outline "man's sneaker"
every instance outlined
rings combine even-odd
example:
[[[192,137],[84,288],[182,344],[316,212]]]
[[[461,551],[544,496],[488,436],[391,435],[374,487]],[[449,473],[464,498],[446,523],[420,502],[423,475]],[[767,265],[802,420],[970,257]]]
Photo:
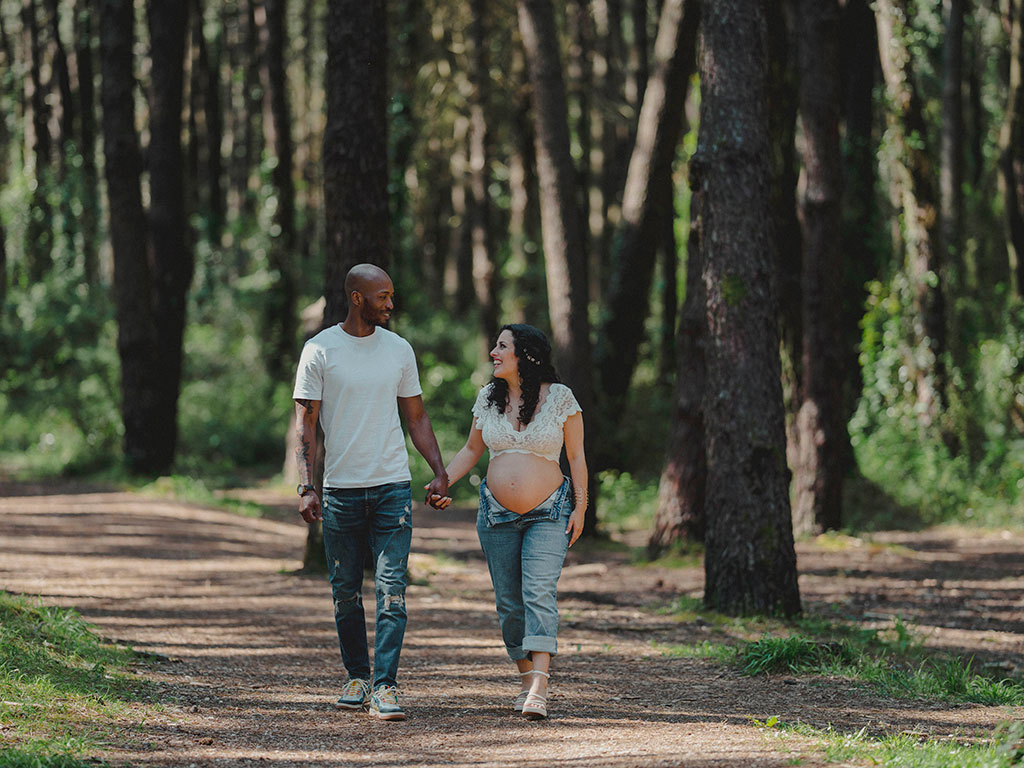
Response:
[[[339,709],[360,710],[364,707],[370,688],[368,680],[354,678],[349,680],[345,687],[343,694],[336,702],[335,707]]]
[[[398,704],[397,687],[381,685],[371,694],[369,710],[370,714],[385,720],[400,720],[405,719],[405,713]]]

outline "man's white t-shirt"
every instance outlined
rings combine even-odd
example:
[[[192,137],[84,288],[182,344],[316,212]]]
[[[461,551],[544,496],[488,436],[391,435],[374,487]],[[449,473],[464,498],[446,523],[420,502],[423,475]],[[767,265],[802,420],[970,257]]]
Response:
[[[306,342],[301,352],[293,398],[322,401],[319,418],[325,434],[325,488],[360,488],[410,480],[409,461],[397,403],[397,397],[412,397],[422,394],[412,345],[398,335],[379,326],[367,337],[355,337],[345,332],[338,324],[324,330]]]

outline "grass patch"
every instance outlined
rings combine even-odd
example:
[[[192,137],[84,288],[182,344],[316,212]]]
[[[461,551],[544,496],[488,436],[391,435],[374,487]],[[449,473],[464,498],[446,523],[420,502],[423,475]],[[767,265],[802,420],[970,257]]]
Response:
[[[220,509],[251,518],[280,517],[279,512],[273,507],[230,497],[216,492],[219,488],[211,488],[206,481],[200,478],[182,475],[171,475],[160,477],[138,488],[138,492],[148,495]]]
[[[132,650],[102,642],[74,610],[41,605],[22,596],[0,591],[0,720],[5,725],[0,743],[0,765],[16,767],[59,768],[97,763],[84,761],[101,744],[106,729],[131,703],[149,695],[150,685],[129,673],[129,666],[138,659]]]
[[[825,762],[845,764],[859,762],[898,768],[1012,768],[1024,765],[1024,722],[1004,722],[985,738],[930,739],[920,734],[900,733],[878,737],[870,736],[864,728],[850,734],[833,728],[820,729],[802,723],[786,724],[771,716],[765,721],[752,720],[755,726],[782,739],[791,734],[819,741]]]
[[[1019,681],[982,674],[974,670],[972,658],[929,654],[913,631],[897,618],[893,628],[880,630],[862,629],[814,620],[803,622],[804,628],[815,634],[797,633],[783,638],[769,635],[743,645],[736,654],[744,674],[753,675],[775,672],[840,676],[863,683],[888,696],[997,705],[1024,706],[1024,685]]]

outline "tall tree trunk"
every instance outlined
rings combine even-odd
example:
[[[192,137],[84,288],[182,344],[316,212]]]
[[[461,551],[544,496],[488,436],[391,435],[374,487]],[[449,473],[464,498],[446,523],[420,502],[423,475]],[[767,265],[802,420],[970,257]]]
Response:
[[[691,221],[687,249],[686,294],[677,331],[677,366],[670,435],[665,463],[659,485],[657,511],[647,547],[649,557],[656,557],[677,542],[704,541],[706,525],[705,505],[707,470],[703,401],[705,396],[706,370],[704,347],[706,338],[705,303],[701,258],[700,229],[697,217],[699,189],[694,188],[691,203]]]
[[[583,235],[583,245],[588,261],[592,265],[598,262],[599,256],[594,250],[594,244],[600,236],[600,221],[591,222],[589,214],[591,206],[590,198],[595,176],[592,168],[594,143],[592,118],[594,81],[594,29],[589,0],[570,0],[566,9],[569,44],[569,53],[567,59],[567,84],[570,107],[570,117],[574,112],[577,118],[573,132],[579,145],[579,160],[577,164],[577,187],[579,195],[578,205],[584,216]],[[597,296],[593,279],[596,270],[591,268],[591,297]]]
[[[327,117],[323,146],[325,218],[327,233],[327,253],[324,292],[326,300],[325,327],[342,321],[348,309],[343,281],[349,269],[357,263],[370,262],[387,269],[389,264],[390,231],[387,192],[387,61],[386,8],[384,0],[342,0],[329,4],[327,23],[327,46],[328,60],[326,77]]]
[[[700,62],[702,97],[698,150],[692,166],[699,195],[707,328],[707,382],[704,409],[707,444],[707,519],[704,603],[710,608],[729,614],[798,614],[800,606],[789,500],[779,356],[770,206],[770,170],[766,98],[766,21],[761,4],[736,0],[719,0],[702,7]]]
[[[876,201],[876,143],[874,137],[874,103],[873,94],[879,68],[875,19],[868,0],[847,0],[842,12],[841,43],[843,47],[845,150],[843,170],[844,196],[843,210],[844,224],[842,251],[844,255],[843,282],[847,287],[843,292],[842,330],[838,338],[841,349],[844,386],[843,423],[847,425],[857,406],[863,387],[859,360],[861,336],[860,320],[863,316],[866,297],[866,284],[879,274],[880,261],[874,250],[881,224]],[[851,472],[856,464],[851,445],[847,441],[843,461],[844,474]]]
[[[1024,0],[1012,0],[1009,5],[1010,57],[1008,100],[1000,136],[999,180],[1001,192],[1004,200],[1006,243],[1013,294],[1019,298],[1024,295]]]
[[[187,295],[194,269],[191,236],[186,214],[182,123],[184,83],[184,64],[189,8],[179,0],[149,0],[148,22],[152,54],[152,83],[150,103],[150,140],[147,155],[150,180],[150,226],[154,271],[154,311],[159,349],[159,389],[156,394],[157,424],[148,438],[161,447],[153,452],[157,460],[156,469],[164,470],[173,463],[177,440],[177,401],[180,390]]]
[[[589,412],[594,401],[591,375],[592,357],[589,331],[587,278],[582,228],[577,207],[574,172],[570,151],[566,97],[552,0],[517,0],[519,29],[525,52],[532,89],[536,138],[536,152],[548,297],[555,355],[561,373],[585,412]],[[586,516],[584,532],[589,535],[596,531],[596,501],[594,476],[591,472],[590,493],[591,503]],[[593,444],[594,429],[586,432],[585,440],[588,450]]]
[[[655,71],[647,86],[635,145],[630,161],[623,198],[623,211],[615,257],[615,273],[609,287],[607,319],[602,328],[602,344],[598,345],[597,363],[610,422],[616,423],[624,408],[624,401],[635,368],[648,314],[651,281],[664,218],[672,219],[671,196],[663,194],[666,185],[671,186],[672,165],[680,136],[688,80],[695,66],[694,55],[697,25],[696,4],[684,4],[684,0],[665,0],[655,48]]]
[[[961,289],[964,271],[961,255],[962,241],[964,113],[963,104],[963,49],[966,0],[944,0],[945,32],[943,39],[943,71],[942,116],[940,148],[940,176],[939,191],[940,203],[939,240],[942,262],[949,265],[956,284],[948,286],[951,290]],[[954,327],[953,340],[957,336]]]
[[[473,200],[471,218],[472,242],[472,274],[481,332],[487,350],[497,336],[499,322],[498,285],[498,273],[495,262],[495,251],[491,230],[491,208],[489,198],[489,154],[488,113],[490,82],[489,64],[486,49],[488,38],[485,19],[488,13],[488,3],[484,0],[472,0],[470,29],[471,49],[470,82],[471,80],[469,147],[470,188]]]
[[[51,176],[52,144],[49,126],[50,114],[46,86],[43,81],[44,47],[38,20],[36,0],[23,0],[21,12],[24,42],[23,49],[28,57],[28,70],[24,79],[25,118],[24,125],[26,166],[36,182],[30,199],[26,243],[27,276],[30,283],[40,282],[52,265],[53,228],[52,211],[48,197]]]
[[[802,203],[802,218],[805,244],[802,291],[803,323],[801,400],[796,421],[799,459],[794,468],[794,489],[793,528],[799,534],[839,529],[842,519],[843,443],[848,441],[843,414],[843,374],[840,338],[842,290],[841,210],[842,198],[840,138],[840,60],[839,56],[840,10],[837,0],[801,0],[799,11],[799,35],[800,106],[806,183]]]
[[[77,196],[70,173],[74,156],[78,154],[76,146],[79,138],[76,134],[77,112],[72,86],[72,73],[74,62],[69,60],[61,35],[60,26],[60,11],[58,0],[44,0],[45,25],[48,29],[46,59],[50,65],[51,115],[51,135],[55,137],[57,150],[56,187],[59,196],[60,226],[65,244],[63,251],[65,257],[61,266],[65,268],[73,266],[76,260],[78,221],[73,211],[72,200]],[[55,249],[55,254],[61,252]]]
[[[286,380],[296,356],[298,320],[296,305],[297,297],[296,255],[295,188],[293,177],[293,146],[285,60],[287,40],[286,15],[286,0],[265,0],[258,10],[257,22],[260,29],[262,56],[261,76],[264,92],[263,122],[266,146],[273,149],[276,161],[270,175],[276,192],[277,204],[274,220],[277,231],[272,238],[269,256],[270,269],[276,274],[276,281],[269,291],[264,321],[268,370],[275,380]]]
[[[76,0],[74,7],[76,22],[75,57],[77,72],[82,166],[80,187],[82,210],[79,220],[82,237],[83,269],[85,282],[91,286],[96,285],[99,279],[98,252],[99,224],[101,218],[99,180],[96,160],[97,140],[94,52],[93,47],[94,37],[93,20],[95,11],[92,3],[85,0]]]
[[[445,283],[446,295],[454,298],[454,311],[461,316],[468,312],[475,298],[472,270],[472,230],[469,219],[471,202],[470,197],[471,193],[467,184],[469,163],[468,154],[469,120],[462,116],[457,116],[453,122],[453,142],[449,165],[451,180],[451,206],[455,225],[449,243],[449,250],[445,272]]]
[[[902,167],[896,169],[899,176],[900,200],[894,201],[902,210],[909,273],[913,288],[913,309],[920,322],[913,323],[918,330],[915,345],[928,351],[929,361],[911,370],[916,381],[921,423],[925,428],[934,423],[944,407],[946,376],[944,357],[946,346],[946,316],[942,281],[942,256],[936,243],[937,201],[932,178],[932,156],[928,150],[922,100],[914,83],[911,54],[906,38],[909,31],[904,20],[910,19],[905,0],[878,0],[876,14],[881,62],[891,107],[889,122]]]
[[[798,105],[799,98],[795,32],[797,24],[796,0],[771,0],[766,4],[768,58],[767,85],[771,107],[768,118],[771,153],[771,208],[775,237],[773,258],[776,264],[777,288],[782,359],[782,373],[787,432],[787,459],[790,466],[795,466],[798,460],[798,439],[796,431],[796,415],[799,408],[803,336],[801,306],[802,236],[797,213],[797,186],[799,173],[795,142]]]
[[[658,359],[659,373],[659,381],[668,383],[672,381],[676,366],[676,345],[675,341],[678,310],[678,251],[675,236],[675,187],[670,174],[668,179],[662,182],[662,189],[657,192],[664,200],[663,204],[672,214],[663,219],[658,237],[658,249],[661,259],[661,273],[662,279],[661,302],[662,312]],[[688,129],[684,126],[680,133],[684,134]]]
[[[153,257],[141,195],[142,160],[135,128],[135,111],[133,65],[134,20],[133,0],[100,0],[100,44],[102,123],[104,146],[104,166],[109,207],[109,229],[113,254],[115,299],[118,330],[117,346],[121,364],[121,407],[124,430],[123,449],[127,466],[134,472],[149,472],[161,465],[163,448],[155,438],[160,420],[157,409],[159,336],[156,329],[154,297],[154,277],[150,265]]]

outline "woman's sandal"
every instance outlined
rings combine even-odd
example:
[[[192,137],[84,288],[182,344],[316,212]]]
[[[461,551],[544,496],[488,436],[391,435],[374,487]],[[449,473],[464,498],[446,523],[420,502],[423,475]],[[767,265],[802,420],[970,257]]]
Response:
[[[515,712],[522,712],[524,704],[529,694],[529,688],[521,691],[520,692],[515,699],[513,707]],[[533,676],[533,670],[519,673],[520,677],[524,677],[528,675]]]
[[[522,715],[528,719],[533,720],[543,719],[547,717],[546,702],[546,697],[539,694],[530,692],[525,699],[522,709]],[[547,678],[551,678],[548,673],[538,670],[534,670],[534,674],[540,674]]]

